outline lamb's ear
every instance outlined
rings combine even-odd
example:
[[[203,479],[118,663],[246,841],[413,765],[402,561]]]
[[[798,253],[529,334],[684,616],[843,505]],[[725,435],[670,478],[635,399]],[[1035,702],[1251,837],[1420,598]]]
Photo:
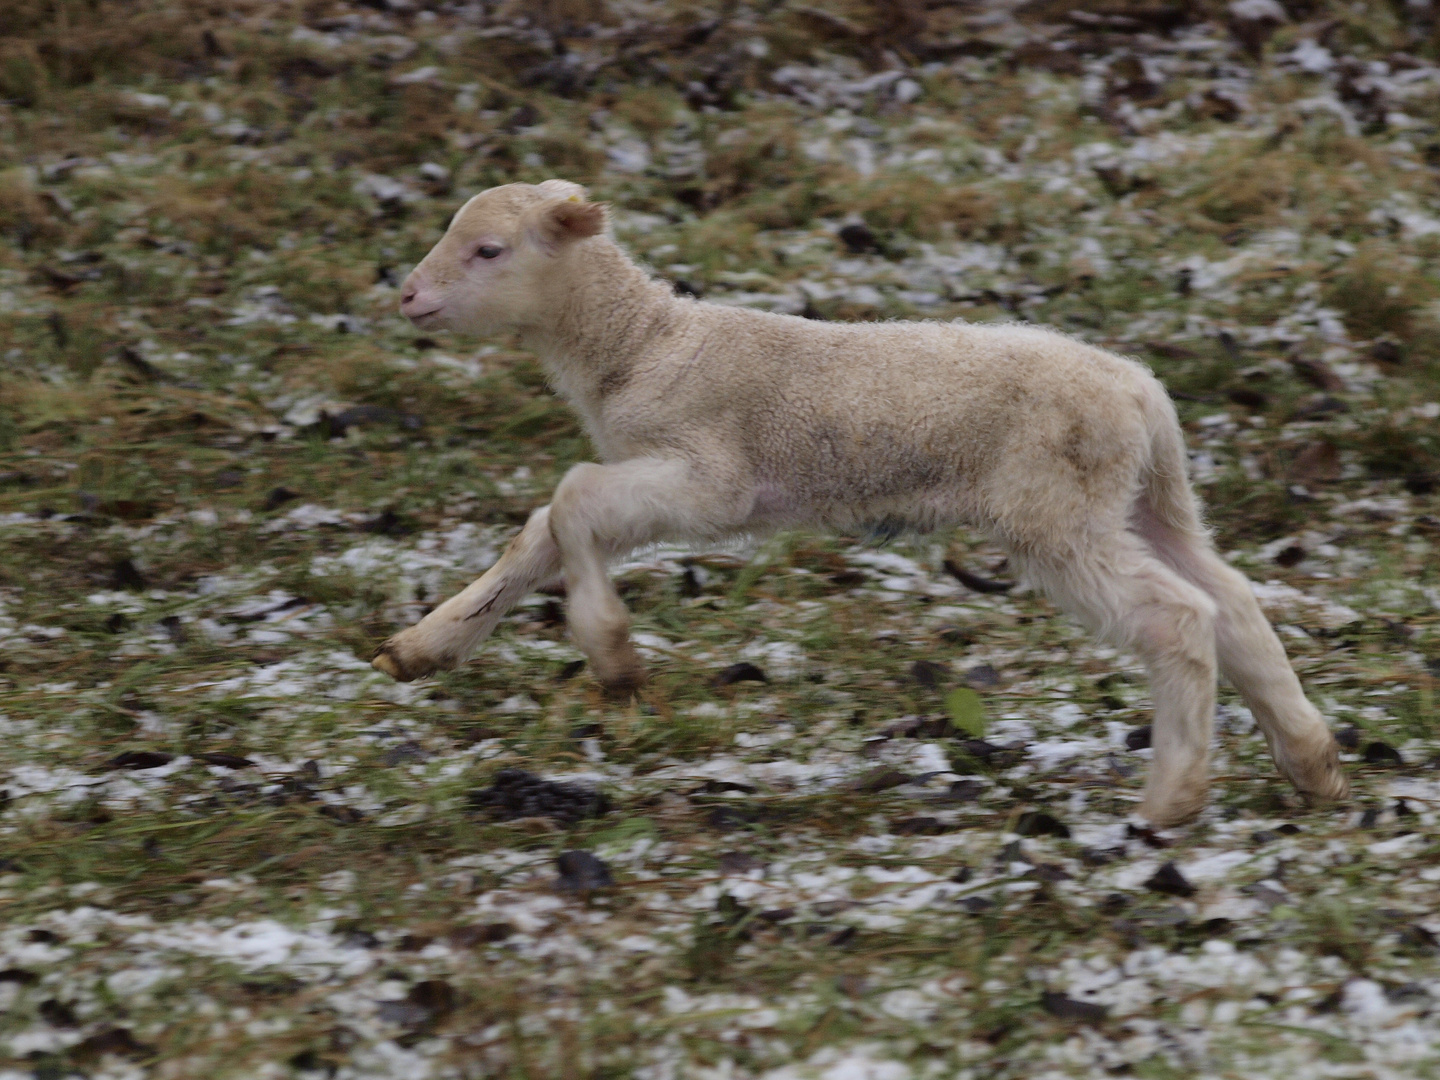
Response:
[[[586,200],[587,193],[585,188],[575,182],[559,179],[548,179],[537,185],[537,189],[548,197],[578,198],[582,201]]]
[[[547,203],[541,210],[537,223],[537,231],[543,243],[548,247],[557,248],[569,242],[597,235],[605,231],[607,220],[606,204],[581,201],[577,197]]]

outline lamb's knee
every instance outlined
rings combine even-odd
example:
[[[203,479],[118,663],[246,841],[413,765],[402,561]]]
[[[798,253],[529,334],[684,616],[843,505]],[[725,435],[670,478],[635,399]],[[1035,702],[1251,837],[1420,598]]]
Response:
[[[572,467],[558,486],[549,508],[548,524],[552,536],[563,549],[568,542],[592,543],[596,534],[599,501],[598,478],[603,467],[586,462]]]
[[[1155,664],[1173,669],[1180,667],[1201,676],[1213,678],[1216,664],[1215,647],[1216,608],[1213,602],[1197,590],[1176,591],[1144,606],[1125,629],[1126,644]]]

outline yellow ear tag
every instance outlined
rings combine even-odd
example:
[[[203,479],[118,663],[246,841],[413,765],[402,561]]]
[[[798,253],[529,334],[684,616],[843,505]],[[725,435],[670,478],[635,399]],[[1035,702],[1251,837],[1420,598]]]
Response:
[[[567,198],[567,201],[575,202],[579,202],[581,201],[580,197],[573,194]]]

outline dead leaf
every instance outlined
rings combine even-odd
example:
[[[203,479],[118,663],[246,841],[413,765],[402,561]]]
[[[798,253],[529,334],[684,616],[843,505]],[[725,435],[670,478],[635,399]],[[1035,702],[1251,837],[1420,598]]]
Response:
[[[1338,481],[1341,477],[1342,469],[1339,451],[1335,445],[1327,441],[1317,440],[1304,446],[1291,464],[1289,474],[1292,480],[1303,482],[1329,482]]]

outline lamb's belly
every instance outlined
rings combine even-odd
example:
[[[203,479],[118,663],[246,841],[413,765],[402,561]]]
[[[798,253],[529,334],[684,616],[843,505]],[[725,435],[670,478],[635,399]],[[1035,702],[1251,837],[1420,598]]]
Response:
[[[820,488],[773,479],[761,481],[756,487],[746,527],[758,533],[790,528],[816,527],[895,534],[907,531],[927,532],[964,523],[977,523],[974,502],[964,484],[954,477],[950,483],[921,487],[898,485],[894,487],[863,483],[827,485]]]

